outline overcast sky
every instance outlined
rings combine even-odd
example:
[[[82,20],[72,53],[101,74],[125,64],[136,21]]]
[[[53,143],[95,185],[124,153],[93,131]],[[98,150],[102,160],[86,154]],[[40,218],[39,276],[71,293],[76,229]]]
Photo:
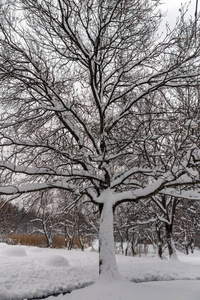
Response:
[[[177,17],[179,14],[179,8],[180,8],[182,3],[189,3],[189,1],[183,0],[161,0],[159,1],[164,4],[160,6],[162,9],[167,12],[166,21],[168,21],[170,25],[174,25]],[[195,12],[196,2],[196,0],[190,0],[191,3],[189,7],[188,16],[190,15],[194,16]],[[198,11],[200,11],[200,2],[199,4]]]

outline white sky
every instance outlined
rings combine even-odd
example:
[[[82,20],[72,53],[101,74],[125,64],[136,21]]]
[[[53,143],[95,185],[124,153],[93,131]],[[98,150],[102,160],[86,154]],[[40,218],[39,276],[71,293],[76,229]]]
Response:
[[[162,9],[165,11],[167,11],[167,15],[164,21],[166,24],[166,20],[172,26],[175,24],[177,16],[179,15],[179,9],[181,6],[181,4],[189,3],[190,2],[189,10],[187,14],[188,16],[191,15],[194,17],[196,4],[196,0],[189,0],[191,1],[183,0],[160,0],[161,3],[163,3],[163,5],[161,5],[161,9]],[[200,2],[199,0],[198,11],[199,12],[200,10]]]

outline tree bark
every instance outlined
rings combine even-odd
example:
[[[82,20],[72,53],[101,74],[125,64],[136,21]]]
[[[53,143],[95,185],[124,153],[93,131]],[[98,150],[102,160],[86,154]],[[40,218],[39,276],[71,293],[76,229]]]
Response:
[[[172,231],[172,225],[166,224],[166,237],[168,249],[170,261],[172,259],[174,260],[178,260],[177,254],[173,238]]]
[[[162,248],[162,244],[161,231],[160,227],[156,224],[156,228],[157,238],[158,242],[157,243],[158,251],[158,255],[162,260],[162,252],[163,252]]]
[[[100,279],[112,280],[116,280],[121,279],[121,276],[118,270],[115,254],[114,241],[113,220],[113,209],[112,204],[107,201],[103,206],[101,213],[100,223],[99,238],[99,251],[100,249],[99,258],[99,269]]]

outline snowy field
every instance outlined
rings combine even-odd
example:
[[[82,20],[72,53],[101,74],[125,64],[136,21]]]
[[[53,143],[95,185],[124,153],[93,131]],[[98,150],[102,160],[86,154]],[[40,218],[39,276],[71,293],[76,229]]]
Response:
[[[117,260],[120,272],[125,280],[114,282],[98,281],[98,253],[89,251],[82,252],[78,250],[69,251],[64,249],[41,249],[36,247],[16,246],[9,246],[0,242],[0,300],[12,300],[42,298],[43,296],[56,295],[62,293],[68,293],[57,297],[50,296],[46,299],[51,300],[200,300],[200,252],[196,251],[188,256],[179,253],[179,262],[169,262],[165,260],[162,261],[150,255],[141,258],[137,257],[125,257],[117,254]],[[93,286],[89,284],[96,282]]]

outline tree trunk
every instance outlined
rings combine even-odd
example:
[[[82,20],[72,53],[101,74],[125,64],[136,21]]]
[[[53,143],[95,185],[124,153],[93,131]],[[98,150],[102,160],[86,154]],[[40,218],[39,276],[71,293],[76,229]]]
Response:
[[[185,243],[185,247],[186,255],[189,255],[189,250],[188,243]]]
[[[135,246],[137,245],[137,239],[134,243],[133,240],[133,238],[131,242],[132,256],[135,256],[137,254],[135,250]]]
[[[166,224],[166,237],[167,243],[169,254],[169,258],[174,260],[178,260],[177,254],[173,238],[172,231],[172,225]]]
[[[127,241],[125,251],[125,256],[128,256],[128,251],[129,245],[129,241]]]
[[[84,251],[84,243],[81,236],[79,234],[78,239],[79,237],[79,243],[82,251]]]
[[[53,240],[53,236],[51,236],[51,234],[47,232],[46,228],[44,227],[43,226],[44,230],[44,234],[46,238],[47,246],[47,248],[52,248]]]
[[[120,241],[121,247],[122,255],[124,255],[124,251],[123,242],[123,238],[121,234]]]
[[[194,246],[193,239],[191,239],[190,248],[191,246],[191,253],[194,253]]]
[[[185,247],[186,255],[190,254],[189,253],[189,245],[187,237],[187,234],[185,230]]]
[[[99,269],[100,279],[113,280],[121,279],[121,275],[119,273],[116,261],[114,243],[113,219],[113,209],[112,205],[108,200],[103,206],[101,214],[100,222],[99,239],[99,251],[100,249],[99,258]]]
[[[161,260],[162,258],[162,243],[160,242],[158,242],[158,255]]]
[[[129,238],[128,229],[126,231],[126,242],[125,255],[126,257],[128,254],[129,242]]]
[[[67,249],[70,250],[71,250],[73,246],[74,236],[72,235],[71,237],[68,233],[65,238],[66,246]]]
[[[162,251],[163,253],[162,246],[162,242],[161,233],[161,229],[157,224],[156,226],[157,240],[158,240],[157,244],[158,250],[158,255],[162,260]]]
[[[46,235],[47,247],[48,248],[52,248],[53,240],[49,237]]]

